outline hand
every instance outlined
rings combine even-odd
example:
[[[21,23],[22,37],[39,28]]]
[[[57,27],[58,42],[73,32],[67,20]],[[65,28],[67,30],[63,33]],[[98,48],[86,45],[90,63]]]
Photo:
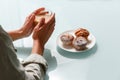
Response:
[[[32,38],[33,36],[33,41],[34,43],[32,52],[35,53],[35,52],[42,53],[43,53],[44,47],[44,46],[50,37],[54,30],[55,22],[55,14],[52,14],[49,18],[49,20],[48,18],[46,22],[45,19],[46,18],[41,18],[40,22],[36,25],[33,31],[33,35]]]
[[[29,36],[32,32],[35,26],[34,25],[35,16],[38,14],[42,13],[43,15],[43,11],[46,9],[44,8],[40,8],[38,9],[33,12],[26,18],[25,23],[24,22],[22,29],[21,27],[20,31],[23,37],[25,37]]]

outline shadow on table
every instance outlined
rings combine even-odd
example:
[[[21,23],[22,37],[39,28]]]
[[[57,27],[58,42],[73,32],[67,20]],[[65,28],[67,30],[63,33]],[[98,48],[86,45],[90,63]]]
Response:
[[[97,50],[97,44],[95,44],[95,46],[91,49],[87,51],[83,52],[69,52],[62,49],[58,46],[57,45],[57,50],[60,55],[70,58],[79,59],[87,58],[95,54]]]
[[[45,77],[45,80],[49,80],[49,76],[48,73],[53,70],[57,67],[57,61],[54,55],[53,57],[51,54],[51,50],[47,49],[46,49],[44,53],[45,53],[44,56],[48,63],[48,68],[47,73]]]
[[[48,63],[48,68],[47,73],[45,77],[45,80],[49,80],[49,78],[48,73],[53,70],[57,67],[57,61],[55,57],[51,55],[51,50],[47,49],[45,49],[44,53],[43,57],[44,56]],[[26,59],[30,54],[31,52],[31,48],[17,47],[17,54],[18,58]]]
[[[57,61],[54,55],[53,57],[51,54],[51,50],[47,49],[45,49],[44,56],[48,63],[48,72],[52,71],[53,70],[57,67]]]

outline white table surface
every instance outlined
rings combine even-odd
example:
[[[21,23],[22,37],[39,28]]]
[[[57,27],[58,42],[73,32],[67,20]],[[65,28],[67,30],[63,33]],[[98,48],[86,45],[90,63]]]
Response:
[[[61,1],[55,0],[50,1],[34,0],[21,0],[19,1],[20,17],[20,21],[19,25],[20,25],[24,22],[25,16],[29,14],[30,12],[39,7],[44,6],[50,9],[54,12],[56,13],[56,28],[52,36],[48,42],[44,54],[45,57],[48,62],[48,66],[49,66],[47,74],[45,80],[120,80],[120,50],[119,46],[120,42],[120,3],[119,1],[109,0],[101,0],[103,1],[97,0],[69,0],[59,0]],[[75,29],[80,27],[84,27],[88,29],[96,38],[97,41],[95,46],[90,50],[86,52],[82,53],[73,53],[67,52],[57,47],[56,40],[58,36],[58,35],[67,30],[70,30]],[[18,48],[18,56],[21,58],[25,59],[29,54],[31,50],[32,42],[32,41],[30,37],[23,40],[22,41],[24,47],[20,48]]]

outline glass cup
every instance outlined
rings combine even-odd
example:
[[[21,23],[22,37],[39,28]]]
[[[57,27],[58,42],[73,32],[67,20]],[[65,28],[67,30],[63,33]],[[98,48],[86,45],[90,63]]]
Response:
[[[34,20],[35,24],[36,26],[39,22],[41,18],[45,18],[45,23],[53,13],[51,10],[46,10],[44,11],[39,14],[35,16],[35,22]]]

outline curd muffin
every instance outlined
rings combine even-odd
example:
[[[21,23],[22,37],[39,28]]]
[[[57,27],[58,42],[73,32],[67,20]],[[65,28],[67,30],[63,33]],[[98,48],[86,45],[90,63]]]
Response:
[[[72,43],[74,48],[77,50],[82,50],[86,49],[86,46],[88,42],[86,38],[81,36],[80,37],[76,37],[73,41],[73,43]]]
[[[63,43],[63,45],[72,45],[73,39],[74,39],[73,35],[69,34],[63,34],[63,36],[62,34],[60,38]]]
[[[88,30],[83,28],[79,28],[81,29],[77,29],[75,32],[75,36],[77,37],[81,37],[79,36],[86,38],[87,39],[89,35],[90,34]]]

